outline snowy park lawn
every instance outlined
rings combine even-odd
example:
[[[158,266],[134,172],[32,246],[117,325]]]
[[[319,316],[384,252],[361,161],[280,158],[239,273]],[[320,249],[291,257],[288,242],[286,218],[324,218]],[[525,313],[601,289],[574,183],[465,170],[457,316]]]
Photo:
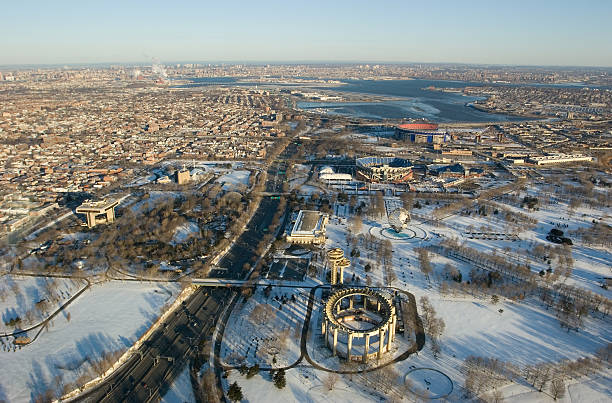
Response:
[[[346,241],[346,233],[350,225],[350,216],[347,212],[347,218],[338,218],[334,216],[327,225],[327,236],[326,249],[340,247],[344,252],[346,257],[351,261],[351,265],[345,272],[344,283],[350,283],[355,273],[355,280],[359,279],[359,284],[366,285],[366,276],[370,278],[372,287],[386,285],[384,281],[384,275],[381,263],[377,261],[375,250],[369,250],[362,245],[358,246],[360,257],[350,257],[351,250]],[[397,287],[414,286],[415,281],[419,282],[418,286],[425,287],[429,285],[422,283],[422,275],[417,266],[415,248],[429,245],[431,241],[417,238],[398,241],[391,240],[393,248],[393,263],[392,267],[398,279],[390,285]],[[378,235],[381,230],[389,227],[386,217],[374,220],[363,217],[361,235],[371,234],[383,241],[388,239]],[[430,237],[437,229],[429,225],[414,221],[410,226],[418,235]],[[344,214],[347,209],[341,205],[336,209]],[[371,268],[371,272],[366,272],[364,267],[369,264]]]
[[[61,278],[52,278],[11,275],[5,275],[0,278],[0,310],[2,317],[0,325],[0,333],[7,333],[32,326],[37,324],[58,308],[72,296],[85,286],[85,281]],[[8,325],[7,322],[18,317],[22,319],[17,327]]]
[[[150,191],[148,197],[141,200],[131,205],[132,211],[136,213],[141,212],[146,212],[152,210],[158,204],[172,200],[180,196],[180,193],[174,192]]]
[[[520,303],[505,302],[494,304],[484,300],[445,299],[428,295],[437,313],[447,324],[441,340],[443,355],[454,356],[461,361],[469,355],[476,355],[510,361],[521,366],[565,359],[573,359],[592,354],[598,349],[612,341],[609,319],[591,318],[586,321],[584,331],[568,331],[561,327],[552,309],[547,310],[535,301]],[[503,308],[503,314],[498,310]]]
[[[151,174],[151,175],[139,177],[126,186],[127,187],[139,187],[152,182],[156,180],[157,176],[153,174]]]
[[[244,401],[255,402],[296,402],[305,403],[316,402],[326,403],[330,402],[337,403],[353,402],[357,403],[379,401],[381,396],[367,392],[351,383],[347,378],[340,377],[333,390],[329,391],[322,383],[329,373],[311,368],[297,367],[286,371],[287,386],[280,390],[275,387],[268,372],[262,372],[249,379],[240,375],[237,370],[232,370],[228,378],[223,381],[226,391],[229,383],[237,382],[242,389]]]
[[[177,227],[174,232],[173,237],[170,243],[172,245],[176,245],[185,242],[191,238],[199,235],[200,230],[197,224],[193,222],[189,221]]]
[[[436,243],[440,239],[435,234],[456,238],[481,252],[503,254],[506,247],[528,257],[533,271],[547,268],[524,251],[539,242],[553,246],[545,237],[561,215],[553,209],[544,209],[527,213],[540,222],[535,229],[519,232],[522,241],[469,239],[462,235],[470,224],[478,230],[480,226],[488,226],[494,231],[504,232],[505,225],[488,217],[454,215],[443,222],[450,227],[436,227],[415,221],[410,224],[427,232],[429,240],[391,240],[393,248],[393,268],[398,278],[392,285],[413,292],[417,299],[421,296],[428,296],[438,314],[447,324],[441,340],[442,356],[434,360],[428,342],[423,351],[396,365],[398,371],[405,373],[414,367],[426,367],[439,369],[450,377],[456,386],[450,399],[456,401],[463,400],[464,375],[459,371],[465,358],[471,355],[497,358],[522,366],[588,356],[612,341],[610,318],[601,319],[599,315],[587,319],[583,330],[576,332],[562,328],[552,309],[547,311],[539,301],[528,299],[518,304],[503,300],[494,306],[489,299],[474,299],[469,296],[453,298],[439,295],[437,291],[440,280],[444,275],[444,266],[449,263],[462,273],[464,281],[468,279],[471,265],[430,252],[433,271],[428,280],[420,270],[414,248]],[[340,206],[342,219],[331,217],[327,230],[328,240],[325,248],[341,247],[352,263],[345,273],[345,282],[350,282],[353,273],[364,283],[365,274],[370,277],[372,285],[384,284],[383,274],[376,259],[376,253],[360,246],[360,258],[350,257],[350,248],[345,239],[351,216]],[[573,273],[567,282],[610,297],[610,291],[601,289],[598,285],[602,276],[609,276],[611,252],[600,248],[586,247],[576,243],[571,249],[575,263]],[[610,381],[600,381],[594,386],[583,379],[569,386],[568,402],[597,401],[610,396]],[[380,228],[388,226],[386,217],[373,220],[364,217],[361,234],[380,234]],[[565,221],[569,230],[590,225],[593,216],[582,216],[580,208],[571,219]],[[553,401],[525,387],[513,401]],[[373,268],[368,274],[363,269],[369,263]]]
[[[173,382],[170,387],[161,400],[162,403],[191,403],[196,402],[192,387],[188,363],[186,363],[184,368],[179,375]]]
[[[54,319],[47,331],[43,331],[36,341],[15,352],[0,351],[0,364],[8,376],[0,378],[0,400],[15,402],[24,402],[32,400],[49,389],[54,390],[56,397],[60,395],[64,385],[75,382],[81,375],[86,375],[88,380],[96,376],[91,370],[91,362],[99,360],[103,354],[126,350],[144,333],[159,316],[163,306],[172,302],[180,291],[179,286],[174,284],[160,285],[151,283],[113,282],[95,285],[79,297],[61,314]]]
[[[565,233],[581,228],[590,227],[593,219],[598,219],[610,212],[580,208],[570,217],[566,212],[567,206],[563,203],[542,206],[537,210],[532,211],[501,203],[496,203],[507,209],[524,214],[538,221],[537,226],[532,229],[524,229],[517,234],[521,240],[516,242],[500,240],[472,239],[465,237],[465,232],[469,230],[480,231],[486,226],[486,231],[505,233],[507,228],[503,220],[498,221],[496,215],[481,216],[473,214],[469,216],[455,215],[443,221],[449,227],[437,229],[447,237],[455,237],[470,247],[486,253],[492,253],[503,254],[505,248],[510,248],[509,260],[516,263],[527,264],[536,272],[547,269],[548,265],[543,261],[532,256],[529,251],[538,244],[551,248],[558,246],[545,239],[548,232],[558,224]],[[565,282],[602,295],[608,298],[612,298],[612,290],[605,290],[601,288],[602,278],[610,276],[610,263],[612,259],[612,251],[603,247],[586,246],[576,240],[571,248],[574,261],[573,275]],[[518,252],[520,260],[516,262],[514,257]]]
[[[221,357],[226,365],[235,366],[240,365],[244,362],[248,367],[257,363],[262,367],[282,367],[290,365],[299,359],[301,334],[307,308],[309,290],[303,289],[293,289],[277,287],[273,288],[269,298],[264,295],[263,288],[258,287],[254,295],[244,304],[240,303],[236,305],[225,329],[221,351]],[[270,314],[262,321],[257,320],[252,313],[255,306],[264,304],[271,307]],[[287,302],[283,304],[274,298],[287,297]],[[295,303],[291,301],[292,293],[296,299]],[[281,340],[286,339],[284,348]],[[276,356],[276,364],[272,361]]]
[[[531,211],[501,203],[496,203],[505,208],[528,215],[538,221],[537,226],[532,229],[525,228],[517,233],[521,241],[477,239],[469,239],[465,234],[467,230],[506,233],[508,229],[504,221],[497,219],[496,215],[481,216],[473,214],[469,216],[455,215],[445,219],[442,227],[435,227],[414,218],[409,227],[420,234],[422,230],[426,232],[429,240],[410,239],[403,241],[391,240],[394,248],[393,266],[398,279],[402,279],[401,272],[407,278],[413,279],[416,274],[413,269],[419,270],[415,258],[414,248],[437,243],[440,239],[433,234],[440,234],[448,238],[455,238],[467,246],[488,254],[504,255],[508,261],[515,263],[528,264],[535,273],[549,268],[545,261],[535,258],[530,251],[538,244],[552,248],[557,246],[546,239],[546,234],[558,224],[568,226],[561,229],[566,232],[591,225],[594,218],[601,218],[607,211],[591,211],[580,207],[570,218],[565,213],[567,206],[560,204],[543,206],[538,210]],[[580,287],[612,299],[612,291],[601,288],[602,279],[611,275],[612,251],[602,247],[585,246],[576,241],[571,248],[574,264],[572,276],[565,281],[568,284]],[[327,228],[327,248],[340,247],[345,251],[345,255],[351,254],[345,239],[351,216],[343,205],[333,209],[339,212],[342,218],[332,217]],[[349,280],[353,273],[363,281],[366,274],[362,267],[369,263],[373,268],[373,272],[367,273],[374,285],[384,282],[382,270],[375,270],[376,261],[368,256],[368,251],[361,248],[361,256],[357,259],[351,258],[352,264],[348,271]],[[363,216],[362,234],[370,233],[379,236],[380,230],[390,227],[387,218],[381,217],[373,220]],[[463,272],[464,278],[471,268],[462,271],[460,262],[451,260],[444,262],[456,266]],[[399,205],[399,198],[386,197],[387,206]],[[414,209],[413,212],[421,214],[436,203],[432,203],[422,209]],[[443,264],[433,269],[438,273],[442,272]],[[368,198],[359,197],[360,202]]]
[[[500,388],[504,398],[504,402],[513,403],[582,403],[586,402],[591,403],[608,403],[612,394],[612,378],[609,373],[608,376],[602,376],[595,379],[591,379],[583,378],[574,383],[569,384],[566,388],[565,396],[559,398],[555,401],[550,395],[536,391],[531,388],[524,385],[512,384]]]
[[[225,174],[219,177],[215,182],[223,184],[223,190],[234,190],[240,185],[247,186],[249,182],[249,178],[251,173],[247,170],[236,170]]]
[[[325,189],[315,186],[307,184],[306,184],[299,186],[299,193],[302,195],[311,195],[315,193],[322,194],[328,193]]]
[[[496,358],[522,367],[547,362],[555,362],[565,359],[575,359],[591,355],[598,349],[612,342],[610,319],[587,319],[584,330],[576,332],[561,328],[552,310],[547,310],[539,305],[537,301],[526,301],[520,304],[509,302],[491,303],[482,299],[460,298],[447,298],[418,289],[414,297],[428,296],[438,316],[444,320],[446,327],[440,341],[442,353],[438,359],[433,358],[428,340],[422,352],[396,365],[396,370],[403,374],[409,372],[413,366],[417,368],[434,368],[449,376],[454,384],[453,393],[449,399],[454,402],[462,399],[465,376],[461,370],[464,359],[471,355],[489,358]],[[532,389],[523,388],[521,393],[528,393],[531,398],[510,399],[507,401],[539,401],[541,394],[531,394]],[[571,402],[592,401],[578,399]],[[590,395],[594,392],[586,391]]]

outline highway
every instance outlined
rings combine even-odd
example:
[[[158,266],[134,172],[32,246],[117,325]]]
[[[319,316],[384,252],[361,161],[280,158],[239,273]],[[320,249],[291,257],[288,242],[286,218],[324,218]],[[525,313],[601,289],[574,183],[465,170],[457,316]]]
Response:
[[[262,197],[261,201],[258,208],[249,222],[245,230],[239,237],[232,247],[219,262],[216,266],[222,269],[216,269],[211,271],[208,277],[212,278],[233,279],[243,279],[247,273],[242,269],[245,263],[252,264],[257,256],[255,249],[270,225],[279,205],[280,201],[277,197]],[[265,192],[272,194],[277,194],[282,192],[282,186],[285,181],[285,173],[288,165],[283,161],[296,153],[296,142],[291,142],[273,163],[267,168],[267,179]]]
[[[130,359],[102,383],[76,399],[83,402],[156,401],[169,389],[172,380],[187,364],[192,354],[197,348],[202,337],[210,335],[214,329],[216,319],[220,314],[224,306],[224,302],[230,297],[232,291],[223,288],[215,289],[200,288],[182,304],[181,308],[176,310],[166,322],[146,341]]]
[[[173,380],[188,363],[196,351],[201,340],[212,336],[216,322],[228,301],[232,300],[233,290],[221,284],[219,288],[201,287],[184,302],[182,308],[175,311],[171,316],[124,364],[97,386],[76,397],[75,401],[93,402],[158,401],[169,388]],[[278,198],[264,197],[261,201],[256,211],[243,232],[217,265],[224,270],[212,270],[209,277],[230,280],[243,280],[247,274],[243,269],[244,263],[252,263],[257,257],[256,248],[266,228],[270,225],[280,202]],[[296,143],[292,141],[275,161],[267,169],[266,192],[280,192],[285,179],[284,175],[287,165],[284,161],[296,152]]]

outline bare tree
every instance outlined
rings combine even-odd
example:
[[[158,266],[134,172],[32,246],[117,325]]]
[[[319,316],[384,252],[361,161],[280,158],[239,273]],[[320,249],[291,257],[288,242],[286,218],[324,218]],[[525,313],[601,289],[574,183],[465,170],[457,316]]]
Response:
[[[323,384],[327,389],[328,391],[332,391],[339,379],[339,375],[335,373],[329,373],[323,380]]]
[[[410,378],[406,377],[405,377],[403,383],[401,387],[401,390],[405,396],[411,396],[413,397],[415,402],[417,401],[417,398],[413,391],[414,386],[413,382]]]
[[[495,389],[485,397],[485,401],[488,403],[502,403],[504,400],[503,395],[501,391],[497,389]]]
[[[354,216],[351,220],[351,230],[354,234],[358,234],[361,232],[363,224],[362,219],[360,216]]]
[[[431,264],[427,250],[422,248],[418,248],[417,251],[420,269],[425,275],[429,275],[433,269]]]
[[[558,400],[556,399],[564,397],[565,393],[565,384],[562,378],[556,378],[551,382],[550,387],[550,392],[554,400]]]
[[[254,307],[250,315],[251,321],[257,324],[262,324],[268,321],[274,320],[276,316],[276,311],[271,305],[267,304],[259,304]]]

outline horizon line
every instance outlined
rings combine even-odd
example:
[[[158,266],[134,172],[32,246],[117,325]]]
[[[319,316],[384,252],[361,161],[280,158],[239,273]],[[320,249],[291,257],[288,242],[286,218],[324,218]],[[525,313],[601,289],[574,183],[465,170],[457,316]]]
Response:
[[[526,68],[579,68],[612,70],[612,66],[583,65],[527,64],[493,63],[442,62],[389,61],[375,61],[359,60],[349,61],[315,60],[231,60],[199,61],[190,60],[172,60],[158,63],[162,65],[185,64],[195,64],[221,66],[222,65],[238,65],[243,64],[256,66],[265,65],[357,65],[365,64],[374,65],[398,66],[405,65],[418,65],[441,66],[447,65],[481,67],[503,67]],[[154,61],[150,61],[102,62],[75,62],[53,63],[19,63],[1,64],[0,69],[5,68],[59,67],[70,66],[110,66],[120,65],[135,66],[145,66],[152,65]]]

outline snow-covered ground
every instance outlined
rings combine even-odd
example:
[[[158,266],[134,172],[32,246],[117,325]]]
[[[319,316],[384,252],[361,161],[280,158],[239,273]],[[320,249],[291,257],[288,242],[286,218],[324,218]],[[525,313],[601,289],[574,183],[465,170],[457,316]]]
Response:
[[[189,221],[181,225],[176,228],[171,241],[170,244],[174,245],[185,242],[191,238],[199,235],[199,228],[197,224]]]
[[[240,185],[248,186],[250,174],[252,174],[247,170],[236,170],[225,174],[216,179],[216,183],[223,183],[223,190],[234,190]]]
[[[82,375],[88,380],[96,376],[91,371],[91,362],[97,361],[105,354],[127,349],[147,330],[160,314],[162,307],[175,299],[180,290],[177,284],[158,284],[111,281],[93,286],[78,298],[64,311],[52,321],[48,329],[42,333],[35,342],[15,352],[0,352],[0,365],[8,376],[0,377],[0,400],[15,402],[24,402],[32,400],[51,388],[55,396],[60,396],[64,386],[74,382]]]
[[[157,176],[153,174],[151,174],[151,175],[139,177],[126,186],[127,187],[139,187],[152,182],[156,180]]]
[[[450,376],[455,385],[454,393],[448,398],[452,401],[463,400],[464,375],[459,371],[464,359],[470,355],[499,358],[521,366],[577,358],[590,355],[612,341],[612,325],[610,318],[601,319],[600,314],[587,319],[583,330],[576,332],[561,328],[552,308],[548,310],[538,301],[530,298],[517,304],[503,299],[495,305],[489,299],[445,296],[437,293],[439,279],[446,264],[451,264],[462,272],[464,280],[469,279],[470,265],[432,253],[430,255],[434,271],[428,278],[420,271],[414,248],[435,243],[442,239],[435,234],[458,238],[467,245],[486,253],[501,253],[505,247],[526,256],[525,248],[531,249],[536,242],[549,243],[545,238],[555,219],[559,220],[560,214],[552,209],[543,208],[539,211],[528,212],[541,223],[534,229],[520,231],[521,242],[467,239],[463,234],[468,226],[489,226],[492,231],[503,230],[506,225],[489,217],[456,215],[444,221],[449,226],[437,227],[414,220],[406,232],[423,230],[425,239],[414,238],[396,239],[381,236],[381,230],[389,225],[385,216],[372,221],[364,217],[361,234],[371,234],[383,240],[390,239],[393,247],[393,268],[398,278],[392,285],[409,290],[417,297],[428,296],[438,314],[447,324],[441,340],[442,352],[440,359],[434,359],[428,343],[420,354],[394,366],[402,375],[414,367],[435,368]],[[374,252],[359,244],[360,257],[350,257],[351,248],[346,239],[350,216],[343,205],[334,209],[342,218],[332,216],[327,228],[328,241],[325,248],[341,247],[352,262],[345,274],[345,282],[351,283],[353,272],[363,285],[366,275],[373,285],[385,284],[384,275]],[[612,258],[607,250],[574,245],[572,250],[575,261],[574,271],[568,282],[605,294],[609,292],[599,288],[595,280],[609,271]],[[569,393],[562,401],[572,402],[595,401],[610,401],[610,371],[606,371],[604,379],[589,381],[587,377],[569,386]],[[510,401],[553,401],[549,397],[524,386],[520,391],[503,391]],[[592,218],[579,212],[566,222],[569,228],[589,225]],[[372,270],[366,273],[363,267],[370,263]]]
[[[310,166],[305,165],[301,164],[293,164],[292,169],[291,175],[288,179],[289,186],[290,190],[298,188],[305,183],[308,178],[308,175],[310,170]]]
[[[148,211],[154,208],[156,204],[172,200],[180,196],[180,193],[174,192],[150,191],[148,197],[143,199],[136,203],[131,206],[133,212],[137,212]]]
[[[252,297],[244,304],[237,304],[226,326],[221,351],[221,357],[227,365],[239,365],[244,363],[250,367],[256,363],[263,367],[281,367],[290,365],[297,361],[300,356],[300,345],[301,333],[306,313],[308,298],[308,289],[273,288],[269,298],[265,297],[263,290],[260,286]],[[255,307],[266,303],[271,309],[270,314],[261,322],[253,318],[252,312]],[[291,295],[295,296],[295,303],[291,299]],[[285,340],[284,347],[281,340]],[[282,303],[283,296],[286,302]]]
[[[463,379],[461,374],[458,370],[465,358],[471,355],[487,357],[509,361],[519,366],[532,365],[544,362],[555,362],[565,358],[573,359],[592,354],[598,349],[612,341],[611,320],[588,319],[582,332],[569,332],[560,326],[552,310],[547,310],[535,301],[525,301],[521,303],[506,301],[494,304],[487,300],[475,298],[448,298],[417,288],[414,292],[416,299],[427,295],[440,318],[444,320],[446,327],[440,341],[442,348],[442,357],[430,363],[455,379]]]
[[[381,394],[373,393],[358,387],[347,378],[340,378],[330,392],[323,384],[324,379],[330,374],[326,372],[315,370],[311,368],[297,367],[286,372],[286,378],[287,386],[280,390],[275,387],[268,372],[262,372],[250,379],[240,375],[238,371],[232,370],[224,384],[236,382],[242,389],[244,401],[255,402],[276,402],[325,403],[329,402],[338,403],[345,403],[350,402],[363,403],[381,400]]]
[[[552,249],[557,246],[546,239],[548,232],[559,224],[562,230],[567,233],[578,228],[591,227],[593,219],[600,219],[612,213],[609,208],[602,211],[578,208],[571,216],[567,214],[567,204],[542,205],[538,210],[529,210],[498,202],[499,206],[514,212],[524,214],[538,222],[533,228],[522,226],[515,232],[501,217],[502,213],[483,216],[472,213],[471,215],[454,215],[444,220],[442,226],[436,227],[419,219],[413,215],[413,219],[405,233],[421,235],[423,230],[431,240],[408,239],[401,241],[393,241],[395,252],[394,256],[396,272],[406,268],[406,264],[417,256],[412,252],[414,247],[423,246],[438,242],[439,238],[434,234],[457,239],[465,245],[487,254],[505,255],[510,262],[529,265],[535,273],[549,268],[546,262],[533,256],[532,249],[538,244]],[[576,240],[571,248],[574,261],[572,275],[564,282],[599,294],[612,299],[612,291],[601,288],[603,278],[612,276],[612,251],[604,247],[586,246]],[[343,219],[331,218],[327,231],[329,239],[326,247],[342,247],[346,254],[350,253],[345,237],[349,216],[344,205],[336,209]],[[362,234],[373,234],[384,240],[389,238],[380,236],[380,230],[389,227],[387,218],[383,217],[371,220],[364,216]],[[517,234],[519,240],[503,239],[471,239],[465,234],[469,231]],[[350,269],[363,279],[365,274],[360,268],[360,260],[363,264],[372,263],[362,248],[360,259],[355,259]],[[411,212],[427,218],[435,208],[440,206],[437,202],[421,203],[422,207]],[[401,206],[399,198],[386,197],[386,201],[389,206]],[[368,273],[376,285],[377,273]],[[369,197],[360,197],[359,202],[369,203]],[[552,269],[556,268],[553,261]],[[453,265],[459,265],[454,260]]]
[[[189,369],[189,365],[185,365],[185,367],[177,378],[173,382],[169,389],[160,401],[164,403],[191,403],[196,401],[191,383]]]
[[[327,193],[327,190],[322,187],[318,187],[313,185],[307,184],[305,184],[297,187],[300,194],[305,195],[310,195],[316,193],[323,194]]]
[[[186,164],[186,160],[165,160],[160,164],[164,167],[171,165],[177,167],[181,167],[185,164],[187,168],[199,168],[203,169],[207,171],[212,170],[216,172],[220,172],[228,169],[219,166],[226,165],[230,165],[232,169],[238,169],[243,167],[244,163],[240,161],[212,160],[207,160],[203,161],[199,160],[191,160]]]
[[[0,333],[13,332],[11,331],[27,328],[40,322],[57,309],[71,297],[86,285],[84,281],[61,278],[20,276],[16,275],[5,275],[0,278],[0,311],[2,316],[0,324]],[[16,328],[7,324],[10,320],[18,317],[22,319]]]
[[[524,385],[513,384],[500,388],[505,402],[512,403],[581,403],[585,402],[592,403],[606,403],[610,402],[612,394],[612,378],[608,373],[608,376],[601,376],[594,379],[583,378],[566,386],[566,392],[564,396],[555,400],[547,394],[536,391]]]
[[[456,237],[470,247],[486,253],[504,253],[504,249],[509,248],[511,255],[519,255],[522,264],[529,264],[533,271],[537,272],[548,268],[544,261],[535,258],[530,252],[534,246],[539,244],[549,248],[557,246],[546,239],[548,232],[559,224],[561,230],[567,233],[574,230],[591,226],[593,219],[598,219],[611,213],[610,208],[603,211],[579,208],[571,215],[567,214],[567,205],[562,203],[550,205],[541,205],[538,210],[529,210],[502,203],[496,203],[511,211],[524,214],[537,221],[535,228],[522,228],[516,233],[521,240],[517,242],[499,240],[471,239],[465,236],[465,232],[469,230],[495,232],[507,232],[507,227],[505,222],[494,215],[482,216],[473,214],[469,216],[455,215],[443,221],[448,227],[441,228],[437,231],[448,237]],[[571,248],[574,263],[572,276],[567,279],[566,283],[583,288],[602,295],[608,298],[612,298],[612,291],[601,288],[602,278],[612,276],[612,251],[603,247],[587,246],[583,245],[578,241],[574,240],[574,244]]]

